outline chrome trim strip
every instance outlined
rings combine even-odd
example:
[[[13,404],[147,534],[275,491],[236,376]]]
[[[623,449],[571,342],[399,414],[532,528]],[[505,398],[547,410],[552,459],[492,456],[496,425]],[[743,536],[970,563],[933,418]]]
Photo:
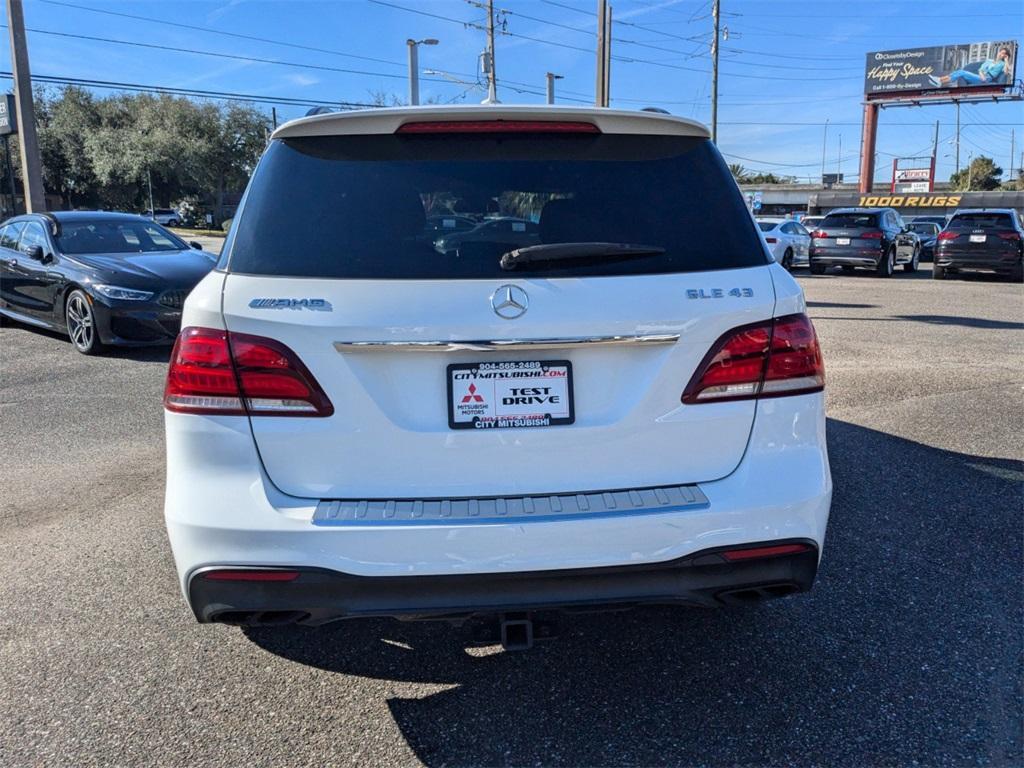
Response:
[[[315,526],[375,526],[516,524],[666,513],[707,509],[711,504],[697,485],[677,485],[652,488],[574,493],[550,495],[476,498],[432,499],[320,500],[311,521]]]
[[[674,344],[680,339],[679,334],[643,334],[639,335],[619,335],[538,339],[455,340],[393,341],[335,341],[334,346],[339,353],[392,351],[413,352],[441,352],[446,353],[466,351],[487,352],[514,350],[534,350],[553,349],[576,346],[639,345],[657,345]]]

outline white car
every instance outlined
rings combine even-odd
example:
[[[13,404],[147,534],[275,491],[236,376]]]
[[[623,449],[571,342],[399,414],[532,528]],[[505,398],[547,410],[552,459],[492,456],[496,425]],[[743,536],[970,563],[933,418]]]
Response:
[[[149,209],[142,214],[159,224],[166,226],[174,227],[179,225],[181,218],[179,212],[173,209],[157,209],[154,211]]]
[[[810,234],[805,227],[795,220],[780,218],[758,217],[757,223],[775,260],[788,270],[798,267],[809,267],[809,252],[811,241]]]
[[[701,124],[656,113],[587,108],[475,106],[383,109],[306,117],[279,127],[255,171],[217,267],[188,297],[165,391],[167,454],[166,522],[183,593],[199,622],[316,624],[361,615],[452,619],[500,615],[507,647],[529,645],[532,610],[573,606],[748,603],[810,589],[822,553],[832,489],[826,449],[822,358],[800,286],[768,254],[726,165]],[[522,248],[504,239],[464,238],[455,252],[438,252],[428,219],[447,212],[474,217],[503,214],[539,223]]]

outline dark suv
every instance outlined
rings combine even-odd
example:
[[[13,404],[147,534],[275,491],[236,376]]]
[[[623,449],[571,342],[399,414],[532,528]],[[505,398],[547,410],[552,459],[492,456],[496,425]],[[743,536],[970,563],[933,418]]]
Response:
[[[828,267],[838,265],[848,272],[857,267],[871,267],[881,276],[888,277],[892,275],[897,265],[902,265],[907,272],[917,271],[921,247],[919,237],[906,226],[897,212],[890,208],[849,208],[830,211],[812,234],[810,253],[810,272],[817,275],[824,274]]]
[[[1024,225],[1018,212],[1013,209],[973,209],[957,211],[937,238],[933,268],[933,277],[938,280],[960,271],[979,271],[1001,274],[1019,282],[1024,280]]]

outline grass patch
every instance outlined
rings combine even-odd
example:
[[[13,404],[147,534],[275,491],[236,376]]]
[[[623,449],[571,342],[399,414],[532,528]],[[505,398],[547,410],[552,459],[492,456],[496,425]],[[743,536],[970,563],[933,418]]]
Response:
[[[183,239],[187,239],[191,236],[203,236],[224,238],[227,234],[221,230],[207,229],[189,229],[177,227],[173,228],[168,227],[168,229]]]

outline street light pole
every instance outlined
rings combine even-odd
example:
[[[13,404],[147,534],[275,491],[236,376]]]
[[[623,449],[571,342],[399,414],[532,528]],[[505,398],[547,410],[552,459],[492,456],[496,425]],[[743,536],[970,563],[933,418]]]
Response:
[[[422,40],[407,39],[408,57],[409,103],[412,106],[419,105],[418,59],[418,46],[422,44],[425,45],[437,45],[439,41],[431,38]]]
[[[147,167],[147,176],[149,196],[149,206],[151,218],[155,221],[156,220],[156,216],[153,197],[151,174],[151,170]]]
[[[558,79],[563,79],[563,76],[548,72],[546,74],[546,82],[547,104],[552,105],[555,103],[555,90],[554,81]]]
[[[822,178],[821,183],[824,184],[824,178],[826,159],[827,137],[827,132],[829,121],[827,117],[824,125],[823,146],[822,154],[821,173]]]

